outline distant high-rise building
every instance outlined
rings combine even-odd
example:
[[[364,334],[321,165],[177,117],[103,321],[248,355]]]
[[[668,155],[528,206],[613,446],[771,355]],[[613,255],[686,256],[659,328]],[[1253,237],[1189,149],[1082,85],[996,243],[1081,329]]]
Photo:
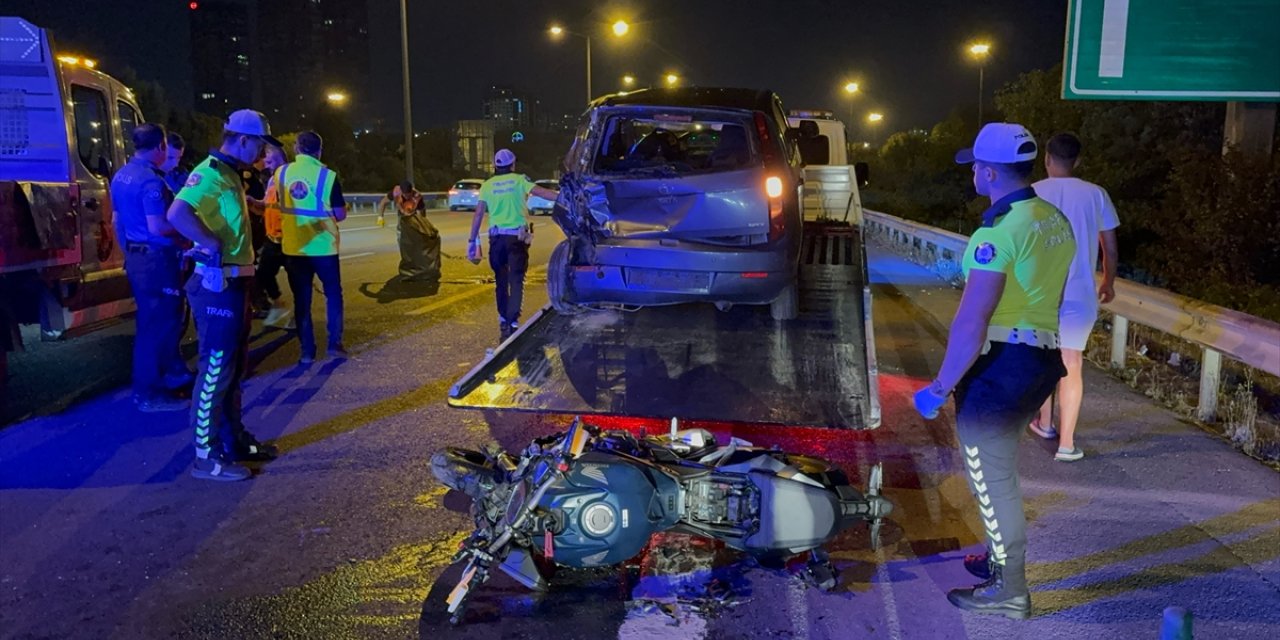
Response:
[[[314,111],[322,105],[329,93],[336,91],[346,95],[345,109],[354,110],[369,99],[368,79],[370,75],[368,0],[259,0],[258,25],[263,110],[274,125],[284,130],[303,128],[313,119]]]
[[[255,63],[251,38],[250,7],[243,2],[223,0],[199,2],[197,9],[190,10],[190,30],[194,95],[196,110],[216,116],[224,116],[233,110],[251,106],[254,93],[253,72]]]
[[[484,119],[482,120],[458,120],[454,131],[456,142],[453,155],[453,165],[465,175],[475,177],[492,175],[494,169],[493,158],[495,152],[494,139],[496,126],[493,120]]]
[[[483,100],[483,118],[494,122],[495,126],[501,129],[533,129],[541,126],[541,106],[539,101],[508,87],[491,86]]]

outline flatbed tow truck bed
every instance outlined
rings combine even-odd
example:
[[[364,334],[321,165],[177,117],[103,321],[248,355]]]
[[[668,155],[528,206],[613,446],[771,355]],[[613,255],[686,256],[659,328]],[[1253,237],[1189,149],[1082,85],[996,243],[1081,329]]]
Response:
[[[634,311],[604,310],[564,316],[548,306],[450,388],[449,404],[453,407],[550,413],[686,419],[852,429],[874,428],[881,422],[864,247],[859,227],[847,224],[807,222],[800,260],[799,315],[794,321],[773,321],[766,306],[737,306],[723,313],[708,303],[646,308]]]

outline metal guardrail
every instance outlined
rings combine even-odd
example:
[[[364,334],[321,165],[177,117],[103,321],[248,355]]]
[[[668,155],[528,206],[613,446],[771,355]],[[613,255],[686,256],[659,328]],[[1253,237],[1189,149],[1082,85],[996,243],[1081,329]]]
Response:
[[[1125,364],[1129,322],[1134,322],[1197,344],[1203,351],[1197,418],[1210,423],[1216,418],[1218,393],[1221,382],[1221,357],[1225,355],[1243,364],[1280,377],[1280,324],[1159,289],[1123,279],[1116,279],[1116,299],[1101,307],[1115,315],[1112,327],[1111,365],[1121,369]],[[915,259],[948,280],[955,281],[961,277],[960,261],[969,237],[886,214],[864,209],[867,236],[881,238],[898,247],[905,246]]]
[[[386,195],[382,193],[349,193],[344,195],[344,200],[348,203],[349,213],[376,213],[378,203]],[[422,192],[428,209],[447,208],[448,192]]]

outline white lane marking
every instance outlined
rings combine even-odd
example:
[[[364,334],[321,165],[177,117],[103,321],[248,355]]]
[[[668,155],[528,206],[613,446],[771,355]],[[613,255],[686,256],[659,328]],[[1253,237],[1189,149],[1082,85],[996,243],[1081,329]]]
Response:
[[[788,617],[792,626],[792,637],[801,638],[807,638],[811,635],[809,611],[809,604],[807,596],[808,586],[799,580],[792,579],[786,583],[788,606]]]
[[[1129,17],[1129,0],[1104,0],[1099,59],[1099,70],[1098,74],[1100,78],[1123,78],[1127,35],[1127,25]]]
[[[879,585],[884,605],[888,630],[888,637],[892,640],[900,640],[902,636],[901,625],[898,614],[896,600],[894,593],[894,583],[889,573],[888,565],[889,561],[882,545],[875,550],[876,562],[876,581]]]
[[[493,291],[493,285],[485,284],[483,285],[477,285],[458,293],[425,306],[406,312],[405,315],[414,316],[423,315],[475,296]],[[532,275],[545,270],[545,266],[528,270],[526,276]]]
[[[375,252],[362,252],[358,253],[340,256],[339,260],[347,260],[362,257],[368,256],[375,255]]]

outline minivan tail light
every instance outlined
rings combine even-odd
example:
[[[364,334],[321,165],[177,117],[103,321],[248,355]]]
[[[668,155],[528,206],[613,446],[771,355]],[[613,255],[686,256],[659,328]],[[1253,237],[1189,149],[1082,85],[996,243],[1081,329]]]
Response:
[[[771,176],[766,179],[765,187],[767,195],[771,198],[780,198],[783,192],[783,187],[781,179],[775,176]]]

